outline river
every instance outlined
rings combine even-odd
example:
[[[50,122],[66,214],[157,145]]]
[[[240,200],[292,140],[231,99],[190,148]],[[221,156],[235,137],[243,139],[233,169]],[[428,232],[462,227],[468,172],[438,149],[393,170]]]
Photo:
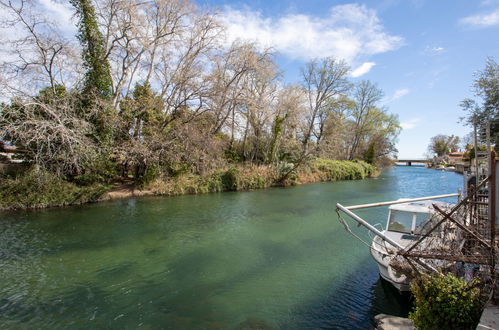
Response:
[[[338,221],[334,211],[336,201],[346,205],[456,192],[462,186],[462,177],[458,174],[415,167],[397,167],[383,171],[378,178],[355,181],[310,184],[287,188],[277,188],[253,191],[171,197],[152,197],[136,198],[61,209],[0,213],[0,329],[28,328],[60,329],[77,328],[113,328],[230,329],[260,327],[291,329],[322,328],[366,329],[371,326],[373,316],[382,312],[406,317],[409,307],[408,299],[379,279],[376,266],[365,246],[347,233]],[[371,222],[386,222],[386,208],[359,212]]]

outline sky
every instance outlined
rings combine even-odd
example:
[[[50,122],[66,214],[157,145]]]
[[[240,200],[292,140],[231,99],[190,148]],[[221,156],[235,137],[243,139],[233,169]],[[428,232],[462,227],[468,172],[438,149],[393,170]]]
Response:
[[[327,1],[311,0],[305,1],[267,0],[237,1],[215,0],[197,0],[199,6],[216,7],[226,24],[228,37],[234,39],[240,38],[258,42],[263,47],[272,47],[277,53],[276,58],[283,71],[284,81],[291,84],[300,82],[300,67],[313,58],[331,56],[346,60],[352,68],[351,77],[353,81],[372,80],[386,93],[382,105],[387,107],[390,112],[398,115],[402,128],[398,141],[399,158],[424,158],[431,137],[440,134],[465,136],[471,129],[458,123],[463,114],[459,104],[464,98],[473,97],[472,85],[475,71],[484,69],[487,56],[499,59],[499,0],[421,0],[349,1]]]
[[[301,83],[300,68],[311,59],[331,56],[346,61],[352,68],[350,75],[353,82],[368,80],[376,83],[386,93],[382,103],[390,112],[398,115],[402,128],[397,145],[399,158],[424,158],[431,137],[439,134],[465,136],[471,129],[459,123],[459,119],[464,114],[458,105],[464,98],[473,97],[472,85],[475,73],[484,68],[487,56],[499,60],[499,0],[403,0],[353,1],[328,1],[310,0],[304,1],[268,0],[235,1],[219,0],[193,0],[199,7],[217,11],[220,18],[226,25],[226,35],[228,40],[244,39],[258,43],[262,49],[272,47],[276,54],[275,58],[282,70],[284,83],[289,84]],[[47,13],[62,22],[61,27],[74,34],[75,28],[71,22],[72,10],[68,2],[56,0],[37,0]]]

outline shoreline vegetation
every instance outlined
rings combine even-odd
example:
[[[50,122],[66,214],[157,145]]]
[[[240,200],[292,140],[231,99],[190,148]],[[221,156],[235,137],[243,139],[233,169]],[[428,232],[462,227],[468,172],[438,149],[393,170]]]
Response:
[[[280,174],[287,169],[268,165],[237,165],[228,167],[203,176],[191,174],[184,174],[167,180],[156,179],[149,183],[138,187],[131,182],[122,181],[111,184],[94,184],[86,186],[79,186],[74,183],[63,180],[49,172],[39,169],[31,169],[22,175],[2,181],[0,185],[0,210],[36,209],[80,205],[84,204],[125,198],[145,196],[170,196],[211,193],[231,191],[243,191],[276,187],[283,187],[318,182],[365,179],[371,177],[376,177],[379,173],[378,169],[363,161],[345,161],[317,158],[308,163],[295,172],[291,173],[286,180],[280,181]]]
[[[350,64],[339,58],[329,57],[312,59],[302,65],[300,79],[292,83],[287,82],[272,50],[247,41],[226,42],[222,17],[182,0],[164,0],[137,3],[132,1],[70,0],[77,27],[76,36],[68,36],[33,2],[8,2],[1,6],[9,19],[3,23],[19,31],[5,46],[13,51],[0,65],[0,135],[0,166],[21,165],[24,169],[0,174],[0,208],[7,209],[72,205],[129,195],[171,195],[244,190],[311,182],[363,178],[375,174],[374,168],[388,166],[397,152],[395,145],[401,128],[398,117],[383,106],[384,92],[375,82],[352,80]]]

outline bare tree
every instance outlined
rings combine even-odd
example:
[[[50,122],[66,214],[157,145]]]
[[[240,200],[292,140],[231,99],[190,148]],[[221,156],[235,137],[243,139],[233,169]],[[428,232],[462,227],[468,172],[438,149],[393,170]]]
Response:
[[[213,122],[212,133],[215,134],[219,133],[229,120],[231,142],[231,146],[234,141],[235,136],[236,126],[242,124],[237,121],[237,109],[244,105],[245,96],[244,92],[245,90],[244,81],[250,74],[256,70],[259,62],[264,61],[270,56],[270,52],[266,51],[262,53],[258,53],[254,44],[234,42],[228,50],[217,55],[213,59],[213,69],[208,78],[210,85],[208,107],[213,116]]]
[[[276,64],[269,55],[263,56],[259,55],[253,69],[243,80],[244,106],[240,109],[246,123],[243,137],[242,148],[244,159],[264,161],[268,151],[272,125],[275,121],[276,113],[276,102],[278,94],[278,74]],[[252,147],[250,152],[247,151],[248,140],[251,140]]]
[[[309,111],[306,117],[306,128],[303,140],[303,155],[307,154],[310,141],[316,125],[322,126],[327,117],[326,113],[327,109],[327,103],[338,97],[349,90],[350,84],[347,79],[347,74],[349,70],[349,66],[343,61],[339,61],[333,58],[325,58],[320,60],[313,60],[306,64],[305,68],[302,69],[303,83],[305,89],[307,93]]]
[[[174,120],[178,118],[183,117],[184,122],[192,120],[197,116],[208,110],[205,99],[209,94],[209,85],[207,81],[209,63],[211,59],[211,52],[216,45],[220,27],[217,21],[210,15],[203,15],[191,18],[192,21],[188,31],[182,34],[179,42],[175,44],[175,50],[163,49],[160,53],[160,57],[162,64],[157,66],[155,74],[158,83],[161,87],[160,94],[163,98],[165,102],[166,111],[170,116],[170,120]],[[189,108],[188,112],[184,111]]]
[[[277,101],[275,105],[275,114],[272,129],[268,154],[267,159],[270,164],[278,161],[278,154],[284,154],[289,159],[294,159],[298,157],[297,151],[300,150],[299,140],[302,134],[301,121],[306,109],[306,95],[303,89],[298,86],[287,86],[278,91]]]
[[[319,122],[315,135],[317,142],[317,153],[322,157],[337,159],[348,159],[348,135],[349,119],[356,104],[352,100],[345,96],[341,96],[329,101],[325,107],[325,111],[320,115],[324,117]]]
[[[184,19],[191,9],[187,2],[161,0],[146,2],[123,1],[117,0],[102,0],[96,2],[96,6],[100,28],[103,32],[107,51],[106,58],[111,62],[113,83],[112,89],[114,106],[117,107],[121,98],[129,95],[133,86],[138,79],[148,83],[158,62],[156,56],[159,48],[165,48],[174,49],[173,41],[179,39],[178,34],[187,29]]]
[[[378,112],[372,114],[373,110],[376,109],[377,104],[383,97],[383,91],[375,84],[369,81],[362,81],[356,86],[353,94],[353,98],[355,105],[352,115],[354,124],[352,128],[352,137],[349,144],[350,148],[348,159],[352,160],[356,153],[362,138],[367,134],[366,129],[370,121],[375,120]]]
[[[48,169],[55,173],[67,175],[77,175],[82,173],[96,157],[98,153],[98,148],[90,137],[94,131],[94,126],[80,116],[79,99],[70,95],[60,96],[54,96],[49,88],[36,97],[24,100],[18,99],[10,105],[4,105],[0,112],[0,140],[9,140],[22,147],[24,156],[27,161],[31,161]]]
[[[28,95],[48,86],[55,92],[57,85],[69,87],[76,84],[81,77],[80,60],[78,56],[77,46],[71,41],[63,37],[57,29],[57,24],[49,20],[37,11],[34,4],[25,0],[0,0],[0,7],[6,12],[2,17],[1,26],[15,32],[7,34],[11,36],[0,41],[3,48],[0,64],[0,71],[3,78],[0,82],[4,86],[4,91],[16,95]]]

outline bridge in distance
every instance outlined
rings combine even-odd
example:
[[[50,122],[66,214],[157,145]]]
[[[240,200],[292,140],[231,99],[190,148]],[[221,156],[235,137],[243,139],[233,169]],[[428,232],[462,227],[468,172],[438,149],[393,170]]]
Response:
[[[412,166],[413,163],[424,164],[426,164],[430,162],[430,160],[426,159],[398,159],[394,161],[397,163],[404,163],[408,166]]]

